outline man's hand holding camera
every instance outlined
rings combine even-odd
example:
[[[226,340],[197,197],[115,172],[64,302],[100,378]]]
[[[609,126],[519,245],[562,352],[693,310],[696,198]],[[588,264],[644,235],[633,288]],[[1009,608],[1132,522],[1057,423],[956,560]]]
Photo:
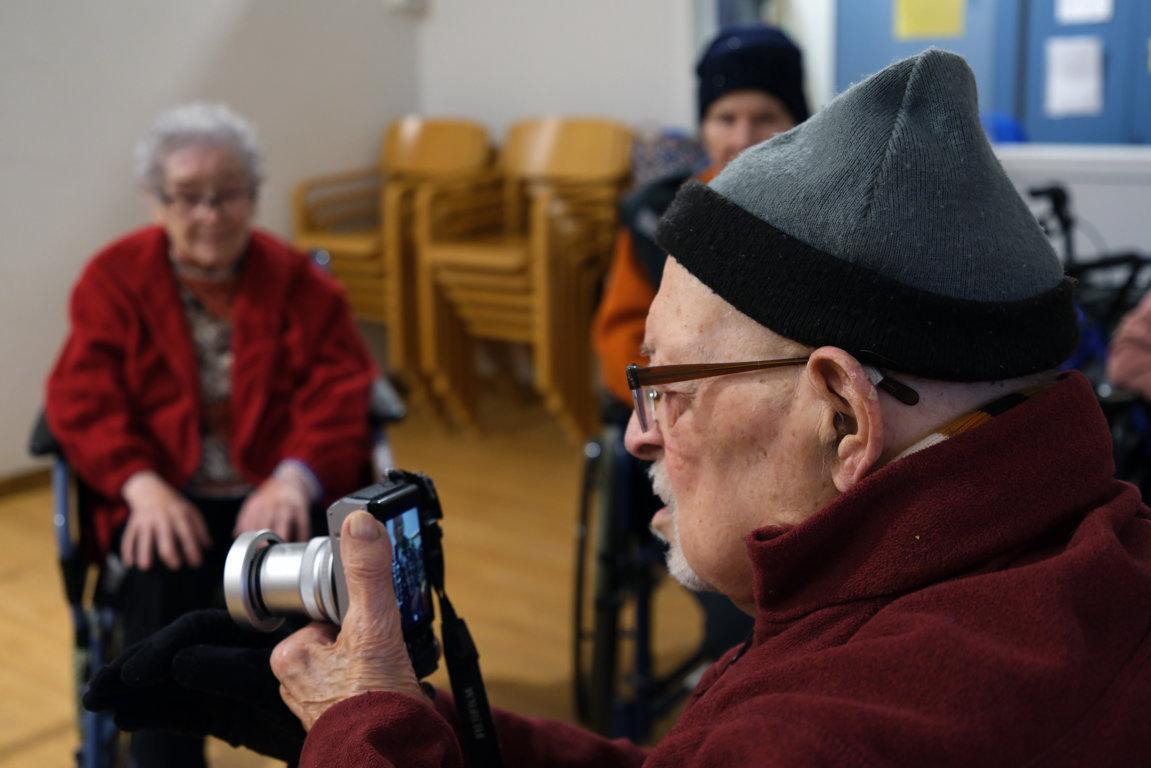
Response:
[[[290,636],[276,647],[272,656],[272,670],[281,683],[281,696],[308,730],[328,708],[340,701],[370,691],[388,691],[408,695],[432,707],[420,688],[405,645],[394,590],[391,567],[392,555],[390,542],[383,525],[366,512],[356,511],[345,520],[340,538],[340,546],[349,595],[348,609],[340,629],[330,624],[314,623]]]

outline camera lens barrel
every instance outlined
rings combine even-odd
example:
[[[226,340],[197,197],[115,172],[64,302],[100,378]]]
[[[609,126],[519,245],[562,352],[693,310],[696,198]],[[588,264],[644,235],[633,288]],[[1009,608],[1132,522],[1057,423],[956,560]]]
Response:
[[[335,622],[339,620],[333,578],[331,541],[329,537],[316,537],[305,543],[286,543],[270,530],[241,533],[232,545],[226,560],[224,572],[224,589],[227,608],[236,622],[264,631],[272,631],[282,625],[285,615],[305,615],[313,620]]]

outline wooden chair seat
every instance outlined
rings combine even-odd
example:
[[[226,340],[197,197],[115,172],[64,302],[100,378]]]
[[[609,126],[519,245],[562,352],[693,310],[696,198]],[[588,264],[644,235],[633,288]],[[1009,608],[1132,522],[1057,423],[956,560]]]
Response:
[[[532,295],[519,292],[468,288],[445,285],[444,289],[450,298],[462,314],[470,307],[491,307],[505,310],[509,309],[529,313],[535,308],[536,300]]]
[[[426,248],[421,253],[421,258],[438,271],[442,268],[466,270],[477,273],[493,273],[503,275],[525,272],[528,264],[528,240],[521,235],[498,233],[469,240],[447,240]]]
[[[383,265],[382,250],[383,241],[379,230],[374,228],[370,230],[345,233],[338,233],[303,230],[297,233],[294,240],[297,248],[310,251],[320,249],[327,251],[336,259],[355,263],[366,262],[380,265],[381,270]]]
[[[438,276],[441,283],[461,289],[475,289],[495,292],[516,293],[530,292],[532,284],[531,276],[526,269],[522,272],[511,274],[476,272],[443,268],[438,271]]]

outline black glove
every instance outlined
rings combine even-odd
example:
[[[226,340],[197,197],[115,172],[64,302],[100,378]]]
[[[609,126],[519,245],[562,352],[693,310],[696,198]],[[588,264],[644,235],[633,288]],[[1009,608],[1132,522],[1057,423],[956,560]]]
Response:
[[[190,612],[150,637],[130,647],[93,677],[83,697],[84,708],[94,711],[111,710],[116,727],[126,731],[149,729],[213,736],[289,763],[298,760],[306,734],[301,724],[279,697],[279,683],[270,669],[271,648],[288,633],[262,633],[239,628],[224,609],[212,609]]]

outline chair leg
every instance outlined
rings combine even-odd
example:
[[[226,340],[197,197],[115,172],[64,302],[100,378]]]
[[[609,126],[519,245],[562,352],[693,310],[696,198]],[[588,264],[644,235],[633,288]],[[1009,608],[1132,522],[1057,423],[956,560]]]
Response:
[[[471,346],[460,320],[456,318],[436,285],[432,267],[422,262],[416,266],[419,328],[419,353],[420,369],[426,381],[430,397],[438,401],[434,412],[469,431],[477,428],[474,388],[468,378],[470,363],[463,365],[460,358],[470,354]]]

